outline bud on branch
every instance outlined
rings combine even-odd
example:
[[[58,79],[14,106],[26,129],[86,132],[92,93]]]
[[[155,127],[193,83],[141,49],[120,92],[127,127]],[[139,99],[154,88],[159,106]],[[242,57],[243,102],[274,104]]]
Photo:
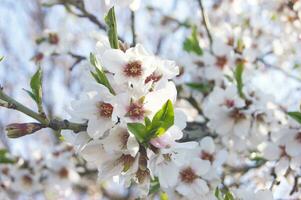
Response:
[[[12,123],[14,124],[10,124],[6,127],[7,135],[10,138],[16,138],[31,134],[45,127],[46,126],[39,123]]]

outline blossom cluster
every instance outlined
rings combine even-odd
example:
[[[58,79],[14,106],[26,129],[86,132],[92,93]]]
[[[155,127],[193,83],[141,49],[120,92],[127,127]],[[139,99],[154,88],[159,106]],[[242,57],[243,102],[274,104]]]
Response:
[[[99,67],[95,70],[105,72],[109,84],[99,83],[93,79],[85,79],[84,91],[79,100],[75,100],[72,104],[70,113],[73,121],[87,122],[87,132],[76,133],[73,137],[73,143],[77,144],[80,154],[85,158],[87,162],[97,167],[99,171],[99,178],[104,181],[117,180],[127,186],[136,183],[138,189],[137,196],[144,196],[148,195],[151,183],[158,179],[162,190],[168,193],[170,197],[175,196],[182,196],[182,198],[191,199],[198,197],[209,198],[214,197],[214,190],[220,182],[219,171],[227,156],[227,152],[215,144],[214,140],[210,137],[205,137],[199,142],[186,142],[182,143],[176,142],[184,136],[182,131],[186,125],[186,117],[182,110],[173,107],[177,96],[175,84],[170,80],[180,73],[174,62],[159,58],[147,52],[140,44],[125,50],[111,48],[108,39],[105,38],[97,43],[97,57],[91,60]],[[156,126],[158,117],[164,119]],[[167,120],[172,123],[166,125]]]
[[[75,162],[72,161],[75,152],[74,151],[73,147],[65,145],[61,145],[54,148],[43,157],[38,155],[34,158],[29,159],[29,160],[16,157],[11,158],[12,163],[0,164],[0,186],[1,190],[0,195],[1,199],[8,199],[17,198],[23,195],[33,196],[35,194],[51,192],[55,192],[59,196],[63,196],[72,191],[72,186],[79,182],[80,177],[76,169]]]
[[[165,16],[165,11],[157,9],[163,15],[160,26],[152,29],[164,35],[160,39],[159,48],[166,35],[173,45],[166,45],[165,57],[174,59],[174,61],[163,59],[150,53],[140,44],[129,47],[120,41],[115,29],[115,45],[111,42],[112,32],[109,22],[109,39],[99,34],[95,52],[89,56],[92,67],[80,74],[83,85],[79,98],[71,103],[69,112],[71,117],[70,121],[86,126],[86,132],[63,132],[66,141],[73,144],[78,152],[86,161],[90,168],[97,168],[99,181],[117,183],[133,190],[133,198],[153,197],[159,194],[168,195],[169,199],[185,199],[218,200],[223,199],[224,195],[219,196],[215,191],[230,189],[234,199],[250,200],[273,199],[273,195],[269,189],[284,196],[298,197],[298,182],[301,166],[301,126],[289,118],[286,107],[282,105],[266,91],[257,89],[264,81],[258,81],[258,77],[269,70],[274,70],[298,81],[287,69],[298,70],[301,64],[300,59],[301,2],[294,0],[281,1],[259,0],[235,0],[210,2],[206,7],[212,27],[207,26],[204,12],[202,18],[203,24],[199,23],[199,13],[183,22],[173,16]],[[53,182],[62,182],[62,173],[66,173],[69,180],[69,173],[77,177],[72,165],[68,164],[65,156],[57,159],[54,152],[50,162],[46,160],[30,165],[35,167],[22,169],[4,166],[0,178],[2,189],[32,193],[43,189],[51,176]],[[78,62],[84,63],[85,58],[66,50],[71,44],[61,41],[68,40],[53,32],[47,32],[38,40],[40,51],[33,59],[40,62],[44,56],[56,56],[61,53],[71,55]],[[140,7],[141,0],[114,1],[107,0],[102,3],[107,7],[117,4],[131,8],[131,19],[135,20],[134,11]],[[191,30],[181,46],[181,56],[174,53],[178,34],[167,35],[170,30],[177,32],[180,27]],[[11,138],[17,130],[14,123],[7,129]],[[157,8],[148,7],[151,19],[158,20],[153,14]],[[187,127],[188,122],[198,127],[191,140],[193,127]],[[140,41],[154,43],[149,38],[141,36]],[[284,195],[277,188],[289,187]],[[135,27],[132,27],[133,35],[133,43],[135,43]],[[64,172],[67,167],[72,171]]]

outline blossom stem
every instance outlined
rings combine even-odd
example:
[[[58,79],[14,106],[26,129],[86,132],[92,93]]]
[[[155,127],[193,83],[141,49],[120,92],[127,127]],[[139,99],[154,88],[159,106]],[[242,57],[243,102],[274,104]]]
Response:
[[[23,113],[31,117],[41,123],[46,128],[50,128],[54,130],[61,130],[66,129],[71,130],[75,132],[85,131],[88,125],[84,124],[70,122],[67,120],[61,120],[53,119],[49,120],[40,114],[32,110],[14,99],[5,94],[2,87],[0,87],[0,100],[2,100],[0,106],[5,107],[9,109],[13,109]]]

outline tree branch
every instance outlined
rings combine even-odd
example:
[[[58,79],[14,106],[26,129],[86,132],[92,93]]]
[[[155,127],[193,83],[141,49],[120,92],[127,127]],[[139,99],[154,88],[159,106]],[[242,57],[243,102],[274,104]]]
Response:
[[[301,82],[301,78],[295,76],[291,74],[279,67],[277,67],[271,64],[266,62],[263,58],[257,58],[256,61],[258,61],[265,65],[267,67],[271,69],[272,69],[276,70],[280,72],[286,76],[298,82]]]
[[[131,25],[132,39],[132,46],[135,46],[136,44],[136,36],[135,21],[135,12],[133,11],[131,11]]]
[[[85,4],[83,0],[79,0],[77,1],[64,1],[57,3],[47,4],[43,4],[44,6],[49,7],[57,5],[63,5],[68,12],[78,17],[87,19],[94,24],[100,29],[106,31],[107,31],[107,29],[106,25],[99,20],[96,16],[86,10]],[[70,5],[74,6],[80,13],[77,13],[71,10]],[[118,36],[118,39],[123,42],[124,42],[124,39]]]
[[[86,124],[74,123],[67,120],[63,120],[53,119],[49,120],[38,113],[25,106],[24,105],[5,94],[2,87],[0,87],[0,99],[2,103],[0,105],[9,109],[13,109],[23,113],[26,115],[31,117],[39,122],[46,128],[50,128],[54,130],[71,130],[75,132],[75,133],[86,130],[87,126]],[[2,101],[6,102],[5,105]]]
[[[203,20],[203,24],[206,30],[207,35],[209,40],[210,48],[211,52],[212,51],[212,47],[213,39],[211,33],[209,29],[209,21],[207,16],[205,12],[204,6],[203,5],[202,0],[198,0],[198,2],[201,12]]]
[[[70,71],[72,71],[75,66],[87,58],[85,57],[77,54],[71,53],[73,52],[68,52],[68,56],[69,54],[73,59],[74,57],[75,61],[70,68]]]

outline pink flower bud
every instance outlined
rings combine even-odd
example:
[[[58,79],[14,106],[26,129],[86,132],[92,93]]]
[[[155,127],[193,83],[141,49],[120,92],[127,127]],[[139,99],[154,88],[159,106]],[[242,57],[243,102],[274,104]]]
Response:
[[[6,127],[7,135],[10,138],[16,138],[31,134],[45,127],[44,125],[37,123],[12,123],[14,124],[10,124]]]

